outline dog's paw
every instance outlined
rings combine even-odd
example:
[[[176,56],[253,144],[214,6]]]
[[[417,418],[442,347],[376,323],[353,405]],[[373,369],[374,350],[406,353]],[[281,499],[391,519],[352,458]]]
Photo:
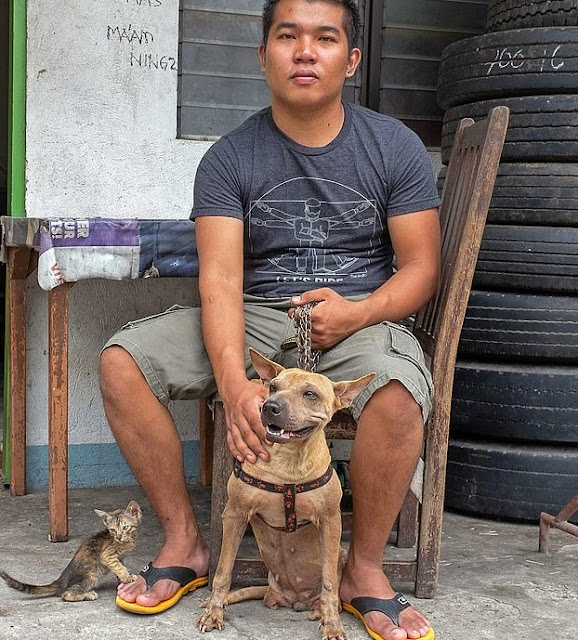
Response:
[[[224,628],[224,613],[222,608],[214,607],[208,607],[197,621],[197,627],[202,633],[216,629],[220,631]]]
[[[342,626],[340,621],[339,620],[335,621],[329,621],[322,623],[323,633],[323,640],[347,640],[347,636],[345,631]]]

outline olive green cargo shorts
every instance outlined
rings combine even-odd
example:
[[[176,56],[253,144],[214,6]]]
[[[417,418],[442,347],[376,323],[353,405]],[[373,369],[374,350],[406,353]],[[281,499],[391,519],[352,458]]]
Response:
[[[107,342],[104,348],[119,345],[129,352],[143,373],[155,395],[166,406],[170,400],[201,398],[217,392],[211,366],[202,340],[200,308],[173,306],[165,312],[127,324]],[[431,407],[432,383],[419,343],[409,330],[395,323],[385,322],[359,331],[321,354],[317,370],[334,381],[355,379],[373,371],[377,377],[356,399],[350,408],[357,421],[365,404],[375,391],[393,379],[400,381],[409,391],[421,408],[425,423]],[[248,348],[253,347],[267,357],[286,367],[296,367],[296,348],[286,350],[281,348],[281,343],[295,334],[294,326],[286,311],[291,307],[290,298],[268,299],[245,295],[244,305],[246,336],[246,365],[248,378],[257,377],[248,355]]]

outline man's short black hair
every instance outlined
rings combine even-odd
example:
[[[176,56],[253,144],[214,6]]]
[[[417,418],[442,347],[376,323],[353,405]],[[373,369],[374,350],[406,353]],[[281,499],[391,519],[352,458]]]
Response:
[[[345,26],[350,50],[358,46],[360,31],[360,20],[359,11],[355,0],[305,0],[308,2],[325,2],[341,6],[346,10]],[[276,7],[280,0],[265,0],[262,15],[263,37],[263,44],[266,44],[269,32],[273,22]]]

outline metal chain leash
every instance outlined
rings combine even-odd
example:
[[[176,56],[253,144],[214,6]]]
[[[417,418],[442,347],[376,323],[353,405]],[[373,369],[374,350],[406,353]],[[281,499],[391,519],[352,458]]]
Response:
[[[311,349],[311,314],[314,307],[318,302],[316,301],[311,301],[302,306],[296,308],[293,316],[293,320],[296,331],[297,357],[297,366],[302,369],[313,372],[315,372],[318,364],[321,351]]]

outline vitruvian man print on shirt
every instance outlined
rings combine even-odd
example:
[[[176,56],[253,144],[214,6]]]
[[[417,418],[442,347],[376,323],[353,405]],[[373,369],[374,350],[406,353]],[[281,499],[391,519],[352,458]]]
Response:
[[[261,266],[256,269],[257,273],[266,273],[278,281],[311,282],[321,286],[354,278],[363,278],[367,276],[367,267],[375,248],[379,246],[383,230],[381,220],[376,207],[376,202],[345,185],[325,179],[313,178],[295,178],[279,184],[258,199],[251,202],[248,214],[248,232],[251,254],[258,255],[260,246],[274,247],[279,252],[261,256]]]

